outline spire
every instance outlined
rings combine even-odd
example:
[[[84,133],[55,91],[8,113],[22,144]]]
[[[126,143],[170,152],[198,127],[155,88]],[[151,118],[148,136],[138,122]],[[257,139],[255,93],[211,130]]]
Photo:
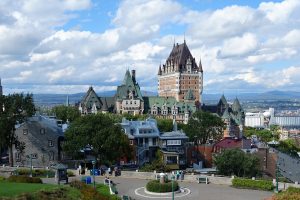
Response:
[[[222,116],[222,119],[228,119],[229,121],[230,118],[230,116],[227,105],[226,108]]]
[[[232,107],[233,111],[240,111],[242,107],[241,106],[239,101],[237,97],[236,97],[233,103]]]
[[[161,65],[159,66],[158,75],[162,75],[162,72]]]
[[[186,44],[185,33],[184,31],[184,44]]]
[[[203,72],[202,64],[201,59],[200,57],[199,68],[199,72]]]
[[[177,125],[177,123],[175,119],[173,119],[173,131],[177,131],[178,130]]]

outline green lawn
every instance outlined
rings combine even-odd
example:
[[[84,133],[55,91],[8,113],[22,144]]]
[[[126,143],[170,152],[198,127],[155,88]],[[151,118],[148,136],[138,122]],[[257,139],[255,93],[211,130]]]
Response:
[[[17,183],[2,181],[0,181],[0,197],[11,197],[16,196],[23,193],[29,193],[36,192],[36,191],[44,189],[45,190],[50,190],[55,189],[60,187],[56,185],[47,184],[43,184],[27,183]]]
[[[102,194],[106,196],[110,196],[110,191],[108,186],[103,184],[97,184],[96,187],[97,191]]]

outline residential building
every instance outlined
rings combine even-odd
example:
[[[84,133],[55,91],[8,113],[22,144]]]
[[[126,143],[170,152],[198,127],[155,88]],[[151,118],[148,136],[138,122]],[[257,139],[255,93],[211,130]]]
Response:
[[[56,163],[64,158],[62,151],[62,145],[64,138],[62,127],[62,121],[54,118],[45,117],[40,115],[31,117],[23,123],[17,126],[15,133],[18,138],[20,145],[14,146],[13,150],[14,156],[14,166],[31,166],[31,158],[33,167],[44,167],[49,166]]]
[[[178,169],[181,167],[186,165],[186,161],[185,144],[189,138],[181,131],[177,130],[176,126],[178,125],[174,121],[174,130],[171,132],[166,132],[162,133],[158,130],[157,125],[157,120],[149,118],[142,121],[130,121],[123,118],[121,125],[125,133],[130,140],[130,144],[135,147],[135,154],[134,161],[140,166],[152,161],[156,158],[156,154],[157,150],[161,151],[163,155],[163,159],[165,163],[174,169]]]

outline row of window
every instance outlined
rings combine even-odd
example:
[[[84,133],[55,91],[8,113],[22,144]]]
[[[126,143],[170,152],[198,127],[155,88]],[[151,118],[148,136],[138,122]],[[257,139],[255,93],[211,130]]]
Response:
[[[45,134],[45,132],[46,132],[44,128],[41,128],[40,130],[40,134]],[[28,129],[23,129],[23,134],[26,135],[28,134]]]
[[[29,159],[38,159],[38,155],[37,153],[33,153],[31,154],[26,156],[28,160]],[[53,161],[54,159],[54,153],[55,152],[51,151],[48,153],[49,161]],[[15,154],[16,161],[20,161],[21,159],[21,152],[20,154],[19,152]]]

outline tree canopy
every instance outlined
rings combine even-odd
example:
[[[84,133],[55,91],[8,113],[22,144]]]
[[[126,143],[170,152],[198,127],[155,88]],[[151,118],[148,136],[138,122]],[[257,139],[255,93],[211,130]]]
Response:
[[[132,150],[127,137],[123,132],[120,125],[114,123],[114,122],[110,117],[105,114],[98,113],[100,114],[83,116],[78,118],[73,121],[68,129],[65,134],[65,143],[63,146],[64,151],[71,156],[77,156],[79,152],[89,146],[92,150],[91,151],[92,155],[96,157],[101,163],[109,162],[111,163],[124,156],[130,158]]]
[[[272,141],[274,139],[278,139],[278,134],[276,130],[276,134],[273,129],[269,130],[265,129],[258,129],[250,127],[245,127],[244,132],[245,136],[250,137],[251,135],[255,135],[260,138],[261,141],[266,142]],[[273,128],[275,128],[274,126]]]
[[[200,111],[196,111],[192,116],[186,126],[184,126],[184,130],[191,141],[195,141],[198,144],[204,144],[210,139],[218,140],[222,138],[223,134],[224,127],[225,125],[222,119],[216,115],[212,114],[212,113]]]
[[[214,158],[214,163],[216,166],[219,173],[223,175],[235,175],[239,177],[243,176],[244,177],[252,177],[256,176],[259,172],[259,158],[254,155],[250,154],[248,154],[239,149],[228,149],[230,150],[225,150],[219,154],[217,154]]]
[[[15,125],[23,123],[26,119],[26,118],[31,116],[35,113],[35,109],[32,95],[28,94],[27,95],[21,94],[14,94],[6,96],[0,96],[0,137],[1,137],[0,144],[3,147],[9,147],[9,159],[10,165],[13,165],[13,156],[12,149],[13,145],[19,146],[19,141],[15,134]]]
[[[67,120],[71,122],[75,120],[76,118],[80,117],[80,113],[78,109],[76,107],[61,105],[60,106],[56,106],[52,108],[52,112],[56,115],[57,119],[59,119],[63,121],[65,123]]]

